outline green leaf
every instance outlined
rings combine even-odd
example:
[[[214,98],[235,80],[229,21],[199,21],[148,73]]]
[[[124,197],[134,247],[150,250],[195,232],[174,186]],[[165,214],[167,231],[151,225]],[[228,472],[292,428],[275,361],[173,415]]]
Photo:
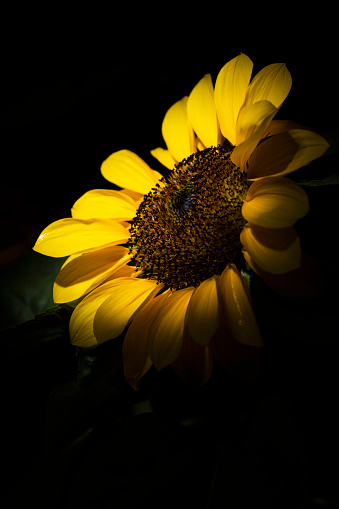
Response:
[[[31,320],[38,314],[54,305],[52,292],[55,278],[66,258],[52,258],[44,256],[36,252],[32,251],[28,256],[11,264],[0,272],[0,315],[1,321],[0,326],[0,330],[15,326],[26,321]]]

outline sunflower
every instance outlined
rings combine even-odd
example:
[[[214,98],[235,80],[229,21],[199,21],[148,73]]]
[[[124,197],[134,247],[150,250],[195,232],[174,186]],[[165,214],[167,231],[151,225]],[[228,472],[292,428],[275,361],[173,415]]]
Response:
[[[251,355],[260,350],[263,343],[252,307],[250,294],[243,270],[247,263],[254,272],[275,278],[295,273],[301,266],[300,241],[293,224],[307,213],[309,207],[306,192],[286,175],[320,157],[328,147],[327,141],[317,134],[293,122],[272,120],[290,91],[292,80],[285,64],[271,64],[264,68],[251,80],[253,63],[248,56],[241,54],[221,68],[213,87],[211,74],[205,75],[189,94],[170,107],[163,120],[162,133],[167,148],[156,148],[150,152],[164,167],[164,176],[152,169],[136,154],[128,150],[116,151],[102,163],[101,174],[122,190],[92,189],[78,199],[72,209],[72,217],[52,222],[39,237],[33,249],[47,256],[68,257],[56,279],[53,292],[55,303],[78,301],[70,321],[70,334],[73,345],[88,347],[119,337],[128,326],[122,349],[125,378],[137,390],[142,377],[153,364],[158,370],[170,365],[189,385],[200,386],[210,378],[214,358],[223,367],[231,367],[236,349]]]

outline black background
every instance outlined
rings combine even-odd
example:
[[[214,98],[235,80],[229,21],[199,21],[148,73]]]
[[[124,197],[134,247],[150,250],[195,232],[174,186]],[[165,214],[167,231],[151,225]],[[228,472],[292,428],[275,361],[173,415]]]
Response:
[[[92,372],[82,385],[74,385],[74,351],[69,349],[66,332],[61,343],[7,364],[2,381],[4,425],[2,447],[11,446],[4,456],[6,464],[7,506],[29,500],[41,507],[111,507],[114,501],[116,507],[138,507],[138,497],[153,507],[173,506],[180,499],[190,507],[247,507],[260,501],[261,507],[335,507],[338,451],[336,406],[338,382],[335,315],[336,281],[331,272],[338,265],[335,253],[337,186],[308,189],[312,209],[307,221],[301,223],[302,245],[326,271],[328,292],[314,304],[290,304],[259,288],[257,311],[266,344],[265,369],[258,382],[237,381],[217,370],[210,384],[198,394],[187,389],[169,372],[149,379],[141,396],[135,396],[121,381],[107,375],[107,358],[102,366],[99,352],[99,372]],[[85,23],[80,12],[70,20],[67,11],[56,21],[54,12],[36,12],[42,21],[32,24],[21,11],[20,25],[13,14],[4,46],[1,115],[2,164],[0,213],[2,274],[14,279],[18,261],[25,259],[41,230],[53,220],[69,216],[72,203],[89,189],[111,187],[100,174],[101,162],[114,151],[124,148],[137,152],[154,170],[160,167],[148,152],[159,145],[165,147],[161,135],[161,122],[169,106],[188,93],[204,74],[210,72],[214,81],[222,65],[242,51],[254,61],[253,75],[268,63],[285,62],[293,77],[292,89],[276,118],[293,120],[323,133],[333,133],[337,126],[337,37],[329,16],[302,14],[298,21],[291,6],[283,19],[277,9],[252,8],[263,18],[260,25],[245,7],[235,14],[227,8],[207,13],[208,5],[186,18],[178,8],[168,23],[168,8],[159,14],[130,6],[122,13],[116,9],[109,15],[103,12],[98,21],[91,20],[90,8]],[[151,399],[153,412],[142,406],[140,416],[132,405]],[[18,349],[31,334],[24,329]],[[12,337],[6,336],[5,348]]]
[[[269,31],[254,27],[247,37],[240,37],[237,32],[217,31],[210,37],[193,24],[192,33],[183,22],[175,28],[165,28],[161,34],[156,23],[147,30],[134,33],[134,25],[120,35],[112,31],[112,41],[96,39],[94,32],[67,40],[61,28],[57,35],[31,33],[31,38],[24,41],[5,56],[5,70],[2,81],[3,93],[0,121],[2,145],[2,194],[0,214],[3,232],[2,242],[17,242],[35,225],[33,235],[50,221],[67,216],[72,203],[89,189],[111,187],[100,174],[100,166],[103,160],[114,151],[125,148],[135,151],[155,169],[159,165],[148,152],[157,146],[164,146],[161,134],[161,123],[166,111],[175,101],[188,94],[202,76],[210,71],[214,81],[221,67],[241,51],[251,57],[254,63],[253,75],[264,66],[274,62],[286,62],[293,79],[292,89],[276,118],[289,118],[325,133],[335,126],[337,82],[333,48],[334,36],[330,33],[318,36],[311,26],[306,33],[298,31],[296,26],[275,27]]]

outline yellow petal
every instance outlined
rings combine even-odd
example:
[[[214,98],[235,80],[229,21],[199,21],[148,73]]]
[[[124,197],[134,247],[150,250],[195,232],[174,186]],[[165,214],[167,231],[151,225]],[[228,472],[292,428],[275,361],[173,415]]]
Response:
[[[164,149],[160,147],[159,147],[157,148],[156,148],[151,151],[151,155],[156,158],[159,162],[167,168],[171,170],[173,169],[176,162],[169,150]]]
[[[155,185],[162,176],[157,172],[153,170],[136,154],[128,150],[121,150],[110,155],[101,165],[101,172],[105,179],[123,188],[126,188],[142,194],[147,194]]]
[[[202,346],[208,346],[211,338],[218,328],[219,322],[219,310],[218,291],[217,287],[218,281],[217,277],[214,276],[202,282],[194,291],[190,300],[188,312],[188,330],[193,339]]]
[[[198,137],[196,140],[197,150],[201,151],[205,149],[206,148],[207,148],[201,141]],[[220,143],[221,144],[222,144],[221,140]]]
[[[274,274],[282,274],[296,269],[300,267],[301,254],[300,241],[298,236],[294,228],[274,229],[263,228],[258,226],[247,225],[240,234],[240,239],[244,247],[244,250],[248,252],[254,263],[267,272]]]
[[[268,101],[259,101],[251,106],[241,118],[237,126],[237,132],[236,137],[237,141],[237,145],[232,153],[231,158],[234,163],[243,170],[246,166],[247,161],[260,140],[265,129],[278,110]]]
[[[100,306],[110,295],[117,285],[116,281],[110,281],[100,286],[84,298],[76,307],[70,319],[70,333],[71,343],[77,346],[88,347],[98,344],[98,342],[93,331],[93,325],[95,314]]]
[[[120,278],[111,282],[113,285],[111,295],[102,303],[97,312],[94,321],[94,333],[99,343],[104,342],[119,336],[124,330],[132,318],[133,314],[143,305],[157,293],[161,290],[161,285],[157,285],[156,282],[144,279],[126,278]]]
[[[259,101],[251,106],[246,112],[237,125],[237,145],[238,145],[245,141],[261,126],[264,119],[266,120],[267,116],[271,114],[277,110],[274,107],[271,102],[265,101]]]
[[[118,244],[126,242],[129,238],[129,234],[128,230],[118,223],[112,220],[86,220],[70,218],[66,218],[57,221],[49,225],[40,235],[33,249],[42,254],[53,257],[62,257],[77,253],[89,251],[105,246]]]
[[[236,145],[236,127],[239,111],[245,99],[246,94],[252,71],[253,65],[252,61],[245,54],[241,54],[228,62],[221,70],[218,75],[215,86],[215,101],[217,114],[220,125],[221,131],[224,136],[232,145]]]
[[[116,217],[119,221],[132,220],[136,213],[136,206],[135,202],[132,198],[120,191],[100,189],[96,189],[87,192],[79,199],[74,203],[72,210],[72,217],[75,218],[85,219],[96,218],[110,218],[115,219]]]
[[[313,300],[324,295],[324,287],[325,289],[324,277],[316,262],[309,257],[304,251],[302,254],[300,268],[281,275],[277,275],[266,272],[259,268],[253,261],[247,252],[243,251],[243,256],[253,271],[257,273],[264,282],[277,293],[282,296],[289,299],[307,301]]]
[[[170,153],[174,159],[178,162],[195,152],[196,147],[194,133],[191,125],[190,125],[187,113],[187,104],[188,98],[186,95],[184,98],[172,105],[166,113],[162,125],[162,134]]]
[[[329,146],[328,142],[322,137],[314,132],[303,129],[292,129],[271,137],[261,143],[253,152],[250,158],[248,168],[248,178],[252,180],[263,177],[277,175],[282,176],[290,173],[306,165],[323,154]]]
[[[56,303],[70,302],[84,295],[92,290],[106,279],[129,259],[128,253],[128,249],[120,246],[114,246],[100,250],[80,255],[74,255],[69,257],[62,267],[55,281],[53,289],[53,298]]]
[[[291,76],[285,64],[281,63],[266,65],[253,79],[248,88],[244,105],[240,113],[240,117],[253,104],[259,101],[265,100],[270,102],[277,108],[279,108],[287,96],[291,88],[292,82]]]
[[[306,127],[293,121],[287,120],[272,120],[268,125],[263,134],[263,138],[265,138],[270,137],[283,132],[293,129],[307,129]]]
[[[242,215],[250,223],[268,228],[284,228],[292,226],[297,220],[305,215],[309,209],[308,197],[304,190],[294,182],[283,177],[270,177],[258,180],[251,185],[249,189],[244,203],[242,207]]]
[[[195,132],[204,145],[205,147],[216,146],[220,141],[220,134],[214,99],[214,93],[212,81],[210,74],[206,74],[193,89],[188,99],[187,109],[189,120],[192,125]]]
[[[140,380],[147,371],[151,367],[152,363],[148,355],[148,335],[151,324],[160,307],[169,294],[169,290],[152,299],[141,311],[137,312],[125,336],[122,349],[124,376],[132,387],[137,391]]]
[[[108,281],[123,277],[128,277],[128,278],[132,277],[132,278],[136,277],[141,274],[137,272],[135,267],[128,265],[124,263],[116,269],[113,273],[109,275],[105,281],[105,282]]]
[[[149,355],[156,368],[159,370],[172,363],[178,356],[180,352],[182,344],[184,332],[185,318],[188,305],[193,292],[195,288],[187,288],[175,292],[167,298],[161,307],[151,326],[149,336]]]
[[[259,346],[263,345],[256,319],[253,311],[246,282],[234,264],[228,264],[226,268],[220,276],[220,287],[222,294],[226,319],[232,336],[239,342],[246,345]]]
[[[128,196],[133,199],[137,207],[143,199],[144,197],[144,195],[140,193],[130,190],[131,189],[122,188],[120,192]]]

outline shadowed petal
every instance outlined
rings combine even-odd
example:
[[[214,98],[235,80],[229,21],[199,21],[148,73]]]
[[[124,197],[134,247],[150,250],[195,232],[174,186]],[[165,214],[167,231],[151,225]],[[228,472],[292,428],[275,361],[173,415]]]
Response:
[[[292,226],[297,220],[305,215],[309,211],[308,197],[304,190],[298,185],[289,179],[276,177],[268,178],[255,181],[250,187],[242,207],[242,215],[250,223],[268,228],[283,228]]]
[[[253,271],[257,273],[265,283],[277,293],[288,299],[301,300],[311,300],[319,297],[323,294],[325,286],[325,280],[320,268],[316,264],[306,253],[302,252],[300,268],[293,270],[282,275],[278,274],[272,274],[264,271],[257,266],[246,251],[243,251],[243,256]]]
[[[185,318],[188,305],[193,292],[195,288],[187,288],[175,292],[167,298],[161,307],[150,328],[148,348],[149,348],[149,355],[156,368],[159,370],[172,363],[178,356],[181,349],[184,333]]]
[[[258,342],[258,346],[251,346],[238,341],[233,335],[231,329],[231,323],[228,317],[226,308],[221,314],[219,327],[216,333],[213,337],[210,343],[210,350],[217,362],[233,376],[244,379],[249,380],[255,379],[260,374],[263,358],[263,349],[257,332],[254,332]],[[236,309],[232,325],[236,328],[235,322],[238,311]],[[247,294],[246,284],[244,282],[244,290]],[[230,292],[228,286],[223,290]],[[235,305],[231,303],[231,310]]]
[[[267,125],[268,125],[278,110],[269,101],[259,101],[251,106],[242,117],[237,126],[237,145],[233,151],[231,157],[231,161],[243,170],[246,168],[246,164],[251,154],[259,142]]]
[[[283,132],[293,129],[308,129],[307,127],[290,120],[272,120],[269,124],[265,130],[263,134],[263,138],[270,137],[280,133]]]
[[[252,307],[246,281],[234,264],[228,264],[226,268],[221,275],[219,283],[223,299],[225,317],[230,331],[233,337],[239,342],[246,345],[259,346],[263,345],[260,333]]]
[[[282,176],[292,172],[306,165],[323,154],[329,146],[328,142],[322,137],[314,132],[303,129],[293,129],[288,131],[282,132],[265,140],[255,148],[249,160],[248,169],[248,180],[254,180],[263,177],[280,175],[278,176]]]
[[[218,328],[219,322],[219,306],[217,284],[218,278],[214,276],[202,282],[194,291],[191,298],[188,310],[187,323],[188,321],[188,330],[191,336],[196,342],[202,346],[208,346],[211,338]]]
[[[300,267],[301,251],[299,238],[294,228],[274,229],[270,229],[252,225],[246,225],[241,233],[240,238],[246,252],[247,251],[255,263],[262,269],[273,274],[282,274],[296,269]]]
[[[152,299],[141,311],[137,312],[125,336],[122,349],[124,372],[124,376],[132,387],[136,390],[138,390],[140,380],[144,374],[148,371],[152,364],[148,354],[148,338],[149,330],[153,320],[164,301],[169,296],[169,290]]]

